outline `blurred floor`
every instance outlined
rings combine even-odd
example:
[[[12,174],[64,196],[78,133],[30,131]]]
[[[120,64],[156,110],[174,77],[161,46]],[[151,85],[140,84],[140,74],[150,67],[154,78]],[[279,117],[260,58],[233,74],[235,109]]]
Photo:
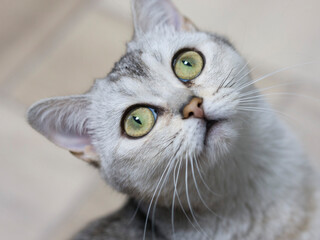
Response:
[[[0,0],[0,116],[0,216],[0,239],[42,239],[66,239],[86,223],[95,218],[106,214],[121,206],[125,198],[104,184],[95,170],[74,158],[68,153],[56,147],[31,129],[25,122],[24,115],[28,106],[39,99],[54,96],[76,94],[86,91],[96,78],[104,77],[125,50],[125,44],[132,36],[129,1],[93,0],[30,0],[18,1]],[[320,150],[319,146],[320,132],[320,103],[319,99],[320,83],[320,23],[318,13],[320,2],[316,0],[283,1],[245,0],[247,1],[222,0],[208,1],[176,0],[177,7],[202,29],[226,34],[255,69],[253,75],[257,77],[290,66],[296,66],[266,79],[258,84],[262,88],[286,82],[293,84],[278,87],[268,92],[289,92],[293,94],[283,96],[275,95],[269,99],[277,110],[289,116],[284,118],[292,127],[302,140],[312,160],[319,168],[320,164]]]

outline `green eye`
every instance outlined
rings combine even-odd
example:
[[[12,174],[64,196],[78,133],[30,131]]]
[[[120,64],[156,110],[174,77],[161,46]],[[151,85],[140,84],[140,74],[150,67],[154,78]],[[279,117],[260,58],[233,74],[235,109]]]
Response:
[[[187,82],[197,77],[201,72],[204,66],[204,62],[203,58],[198,52],[189,50],[181,53],[174,59],[173,66],[174,71],[176,75],[181,81],[186,82]]]
[[[124,129],[127,135],[134,138],[141,137],[149,133],[153,127],[155,123],[157,115],[156,114],[155,110],[152,109],[147,107],[139,107],[132,110],[125,116],[124,123]]]

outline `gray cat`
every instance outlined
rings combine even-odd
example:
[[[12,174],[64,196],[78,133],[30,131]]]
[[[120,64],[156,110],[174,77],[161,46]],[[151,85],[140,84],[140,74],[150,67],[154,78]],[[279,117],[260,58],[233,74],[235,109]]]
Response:
[[[320,239],[319,179],[310,165],[293,134],[275,115],[254,85],[249,75],[250,71],[246,62],[226,39],[217,35],[199,31],[189,20],[181,16],[169,0],[135,0],[132,4],[135,33],[132,41],[128,43],[126,52],[107,77],[96,81],[90,91],[82,95],[47,99],[34,104],[28,112],[28,120],[31,126],[57,145],[68,150],[77,157],[86,161],[99,169],[104,179],[115,189],[128,195],[130,200],[120,211],[92,223],[73,238],[77,240],[145,239],[280,240],[311,240]]]

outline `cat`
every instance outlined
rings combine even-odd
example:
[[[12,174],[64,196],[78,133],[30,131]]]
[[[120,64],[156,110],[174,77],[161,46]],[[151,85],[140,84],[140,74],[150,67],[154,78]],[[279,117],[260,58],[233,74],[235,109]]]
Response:
[[[276,240],[320,240],[320,204],[318,175],[309,163],[297,140],[290,130],[274,113],[254,85],[247,62],[227,39],[219,35],[200,31],[191,21],[181,15],[170,0],[132,0],[134,31],[133,39],[128,43],[126,53],[117,63],[105,79],[96,80],[92,88],[83,95],[46,99],[35,104],[28,110],[28,121],[32,127],[54,143],[97,168],[107,183],[117,190],[128,195],[129,199],[122,209],[109,216],[96,220],[74,236],[75,240],[149,239]]]

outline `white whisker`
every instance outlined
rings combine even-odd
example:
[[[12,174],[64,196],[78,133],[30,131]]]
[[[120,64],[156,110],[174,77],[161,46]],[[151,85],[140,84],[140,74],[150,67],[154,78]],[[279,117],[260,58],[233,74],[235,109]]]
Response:
[[[193,158],[190,159],[191,163],[190,161],[191,165],[191,169],[194,182],[196,190],[201,201],[208,210],[213,214],[218,217],[219,217],[206,203],[203,198],[201,193],[200,192],[196,179],[194,171],[193,160]]]
[[[299,67],[310,64],[315,63],[313,62],[304,62],[306,63],[298,64],[291,66],[283,68],[280,69],[265,75],[248,83],[243,85],[238,89],[236,90],[240,91],[245,88],[269,77],[277,74],[281,72],[283,72],[294,68]]]
[[[178,164],[179,166],[179,161],[177,161],[174,168],[173,173],[173,177],[174,189],[172,199],[172,205],[171,214],[172,230],[172,235],[174,240],[175,238],[175,229],[174,218],[175,220],[174,215],[175,203],[176,191],[177,191],[175,182],[176,180],[176,176],[175,176],[177,168]]]
[[[195,162],[196,168],[198,172],[200,178],[202,182],[209,192],[213,194],[214,195],[219,196],[221,195],[217,193],[212,190],[207,184],[203,178],[203,177],[200,170],[197,159]]]
[[[197,220],[194,212],[192,206],[189,195],[188,184],[188,157],[186,153],[186,160],[185,158],[186,164],[186,172],[185,179],[186,193],[187,201],[191,215],[195,223],[203,234],[207,237],[208,237],[208,236],[204,230],[202,228]]]
[[[132,223],[132,222],[136,216],[139,210],[142,200],[143,202],[143,197],[138,203],[138,204],[135,211],[133,215],[128,222],[129,224]]]
[[[246,63],[239,71],[234,77],[235,78],[248,66],[250,61],[251,61],[251,58],[249,58]]]
[[[171,165],[171,161],[169,161],[161,176],[155,189],[154,193],[152,197],[147,211],[145,225],[144,227],[143,240],[147,239],[146,238],[146,233],[148,222],[148,220],[151,209],[153,201],[156,195],[156,193],[162,181],[164,176],[168,169]]]
[[[276,113],[281,115],[291,120],[295,121],[295,119],[294,119],[290,116],[282,112],[272,109],[264,108],[254,107],[243,105],[245,106],[239,106],[238,109],[240,111],[255,112],[272,113]]]
[[[236,87],[240,86],[241,88],[241,84],[246,82],[241,80],[245,79],[244,78],[254,71],[255,67],[254,67],[250,69],[247,73],[240,77],[240,79],[238,79],[235,85],[236,85]]]
[[[182,211],[186,217],[187,219],[194,228],[198,231],[199,231],[195,225],[193,223],[191,219],[190,219],[183,206],[177,190],[177,183],[179,178],[180,170],[182,165],[182,161],[184,160],[180,159],[179,164],[178,170],[177,177],[174,182],[175,186],[175,191],[176,191],[175,193],[180,206]]]
[[[239,95],[241,98],[244,97],[252,95],[255,96],[252,94],[258,94],[259,97],[260,95],[260,94],[268,90],[284,86],[287,86],[292,85],[297,83],[299,81],[289,81],[291,82],[287,82],[280,84],[273,85],[265,88],[252,90]]]
[[[153,206],[152,219],[152,238],[154,238],[154,226],[155,218],[156,208],[158,201],[159,198],[164,185],[166,183],[173,168],[174,158],[172,158],[170,166],[164,179],[162,182],[161,186],[158,192],[158,194],[155,201]]]

